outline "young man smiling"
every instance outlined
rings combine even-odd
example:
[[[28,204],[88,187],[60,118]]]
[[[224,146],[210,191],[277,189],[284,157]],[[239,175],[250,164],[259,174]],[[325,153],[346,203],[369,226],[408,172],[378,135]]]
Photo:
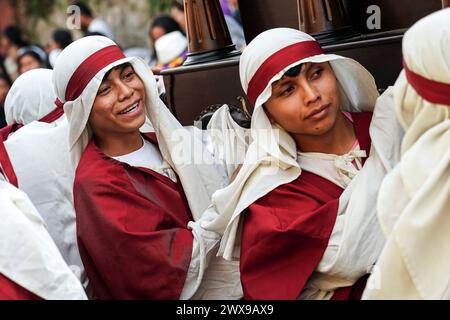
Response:
[[[76,168],[74,187],[74,201],[77,217],[77,235],[81,257],[96,297],[100,299],[188,299],[198,293],[207,298],[208,294],[198,290],[212,252],[219,240],[219,234],[201,229],[200,220],[212,219],[203,213],[209,203],[212,192],[224,183],[224,174],[217,172],[215,167],[202,166],[202,171],[194,163],[179,163],[172,158],[171,148],[177,147],[172,134],[190,135],[188,131],[182,127],[159,98],[155,79],[145,62],[138,58],[126,58],[114,42],[104,37],[92,36],[78,40],[70,45],[60,55],[54,69],[54,80],[55,90],[69,120],[69,144],[72,161]],[[225,275],[218,287],[223,299],[232,298],[231,291],[239,282],[239,278],[230,272],[230,278]],[[155,131],[141,134],[140,130],[146,119],[150,119]],[[189,155],[196,152],[187,145],[181,145]]]

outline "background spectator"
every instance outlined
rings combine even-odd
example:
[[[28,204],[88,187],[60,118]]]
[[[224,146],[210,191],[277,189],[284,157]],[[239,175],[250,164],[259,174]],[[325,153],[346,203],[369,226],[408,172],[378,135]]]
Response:
[[[0,128],[2,128],[6,126],[5,114],[4,109],[4,105],[6,98],[11,86],[11,84],[6,74],[0,73]]]
[[[32,70],[46,67],[47,56],[44,50],[36,45],[32,45],[30,46],[24,47],[19,50],[17,54],[18,56],[17,61],[19,74],[22,74],[28,71]]]
[[[182,1],[173,1],[170,8],[170,13],[172,17],[180,26],[185,33],[186,33],[186,23],[184,11],[184,6]]]
[[[242,25],[242,22],[239,9],[238,0],[228,0],[228,2],[231,12],[231,14],[237,22],[241,25]]]
[[[0,53],[4,56],[4,67],[6,72],[11,80],[13,81],[17,78],[18,74],[18,68],[17,63],[18,53],[19,49],[23,47],[28,45],[28,41],[24,40],[21,30],[15,26],[8,26],[3,30],[2,37]]]
[[[185,60],[187,56],[188,50],[187,45],[188,45],[186,37],[179,31],[174,31],[161,36],[155,43],[155,48],[157,55],[158,59],[158,63],[155,69],[159,71],[164,70],[182,65]]]
[[[184,33],[180,25],[170,16],[166,14],[162,14],[164,15],[157,16],[153,21],[150,27],[149,34],[152,46],[152,57],[150,62],[150,66],[154,66],[158,64],[158,59],[157,52],[155,46],[156,41],[163,36],[174,31],[178,31],[184,35]]]
[[[54,31],[47,47],[48,59],[49,64],[52,69],[56,61],[56,59],[63,49],[67,47],[73,40],[72,36],[70,32],[64,29],[58,29]]]
[[[77,1],[72,4],[80,8],[81,17],[80,18],[81,28],[85,35],[100,34],[114,40],[114,34],[110,26],[103,20],[99,18],[94,17],[93,13],[91,9],[88,5],[81,1]]]
[[[231,9],[228,0],[220,0],[220,2],[225,19],[227,25],[233,42],[236,45],[237,49],[242,50],[246,45],[246,43],[243,29],[241,25],[234,17]]]

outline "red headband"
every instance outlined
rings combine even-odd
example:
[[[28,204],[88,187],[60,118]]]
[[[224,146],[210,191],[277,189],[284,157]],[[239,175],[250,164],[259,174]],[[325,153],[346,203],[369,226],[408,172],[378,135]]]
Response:
[[[73,101],[79,97],[87,85],[98,72],[110,64],[126,57],[117,45],[111,45],[96,52],[83,61],[74,73],[69,81],[66,89],[65,100],[68,101]]]
[[[403,65],[408,82],[422,98],[432,103],[446,105],[450,105],[450,84],[439,82],[432,80],[426,78],[420,75],[415,73],[409,69],[404,60]]]
[[[257,98],[264,90],[272,78],[279,72],[290,65],[305,58],[325,53],[318,42],[312,40],[310,41],[305,41],[293,44],[278,51],[265,60],[253,76],[248,86],[247,95],[251,103],[255,105]]]

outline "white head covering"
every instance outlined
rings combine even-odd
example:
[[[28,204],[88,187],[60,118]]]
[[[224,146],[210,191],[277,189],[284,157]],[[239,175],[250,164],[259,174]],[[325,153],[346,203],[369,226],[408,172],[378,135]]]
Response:
[[[73,165],[77,166],[81,156],[90,140],[92,134],[87,122],[99,87],[106,72],[119,65],[126,63],[130,63],[144,84],[146,91],[146,98],[145,113],[153,125],[158,139],[159,147],[168,171],[172,168],[179,176],[189,203],[190,208],[195,220],[199,218],[210,203],[210,197],[213,192],[225,184],[224,175],[218,172],[216,167],[209,165],[214,162],[206,159],[207,155],[202,142],[196,143],[196,138],[184,128],[179,123],[160,99],[157,90],[156,81],[150,69],[142,59],[134,57],[125,57],[122,52],[112,40],[101,36],[90,36],[71,43],[59,56],[55,66],[53,81],[58,98],[64,105],[64,109],[70,123],[69,136],[69,146]],[[200,156],[207,164],[193,162],[192,156]]]
[[[8,125],[16,123],[24,125],[40,119],[47,115],[56,107],[54,103],[55,99],[55,95],[52,84],[52,70],[46,69],[35,69],[25,73],[18,77],[12,86],[7,96],[5,103],[5,114]]]
[[[380,223],[387,239],[387,243],[377,264],[377,271],[371,278],[376,285],[366,290],[364,297],[368,299],[450,299],[450,214],[450,22],[450,9],[444,9],[421,19],[406,32],[403,41],[404,68],[394,86],[395,108],[399,120],[406,131],[402,146],[402,161],[386,178],[381,187],[378,205]]]
[[[82,285],[64,261],[46,229],[46,225],[26,195],[8,183],[0,181],[0,218],[2,222],[0,226],[0,273],[29,291],[44,299],[53,300],[83,300],[87,299]]]
[[[46,69],[36,69],[21,75],[16,81],[8,96],[7,116],[9,124],[15,122],[26,125],[10,136],[4,143],[18,180],[19,188],[26,193],[46,223],[46,227],[66,262],[80,271],[79,276],[84,280],[84,270],[78,250],[76,239],[76,223],[72,192],[73,188],[74,172],[70,162],[68,143],[69,126],[65,114],[59,115],[63,110],[55,106],[55,95],[52,83],[53,71]],[[47,118],[46,122],[33,120],[43,120]]]
[[[157,55],[159,64],[165,64],[169,63],[180,56],[187,48],[187,40],[185,36],[179,31],[173,31],[162,36],[156,40],[155,44],[155,48]]]
[[[272,94],[272,83],[280,79],[286,71],[297,65],[308,62],[314,63],[329,62],[337,78],[341,94],[341,110],[346,111],[373,111],[378,95],[374,79],[367,70],[354,60],[332,54],[325,54],[315,40],[310,36],[297,30],[285,28],[278,28],[264,32],[255,38],[244,51],[240,63],[240,75],[242,85],[254,107],[251,127],[253,140],[250,145],[242,168],[234,181],[227,187],[213,194],[212,205],[209,209],[218,213],[219,217],[211,223],[202,225],[207,229],[223,234],[221,245],[218,254],[227,259],[235,259],[239,257],[239,222],[241,212],[251,204],[277,187],[295,180],[302,173],[297,160],[297,148],[294,140],[287,132],[276,124],[272,124],[262,107]],[[382,101],[375,110],[370,130],[373,144],[371,154],[363,168],[350,184],[341,197],[338,213],[342,217],[333,230],[341,233],[339,246],[321,265],[320,272],[330,275],[336,279],[324,284],[320,280],[316,281],[313,296],[329,296],[336,287],[353,284],[356,280],[367,272],[367,268],[374,263],[383,244],[383,239],[377,227],[375,211],[375,200],[379,184],[387,171],[391,169],[398,159],[399,153],[395,153],[395,143],[400,141],[401,134],[390,105]]]

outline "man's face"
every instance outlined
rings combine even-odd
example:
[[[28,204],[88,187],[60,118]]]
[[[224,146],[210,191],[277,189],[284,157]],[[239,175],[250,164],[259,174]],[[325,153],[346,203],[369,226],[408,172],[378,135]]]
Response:
[[[27,54],[20,58],[19,65],[19,73],[22,74],[28,71],[40,68],[42,67],[41,63],[32,56],[33,55]]]
[[[9,49],[11,44],[9,40],[6,36],[0,36],[0,55],[7,55]]]
[[[99,88],[89,119],[89,124],[95,134],[101,135],[102,137],[106,137],[110,135],[118,135],[135,132],[144,124],[145,120],[144,106],[146,97],[144,84],[134,70],[130,64],[124,64],[115,68],[104,78],[102,83]]]
[[[333,71],[329,63],[305,63],[305,64],[289,70],[287,75],[272,85],[272,96],[265,104],[265,109],[270,119],[278,124],[291,134],[319,136],[328,132],[334,125],[340,105],[340,97],[337,80]]]
[[[160,38],[164,35],[166,34],[166,33],[165,29],[159,26],[154,26],[156,27],[152,28],[150,35],[151,38],[153,43],[154,43]]]
[[[4,105],[6,98],[7,95],[10,89],[9,83],[3,79],[0,78],[0,105]]]

